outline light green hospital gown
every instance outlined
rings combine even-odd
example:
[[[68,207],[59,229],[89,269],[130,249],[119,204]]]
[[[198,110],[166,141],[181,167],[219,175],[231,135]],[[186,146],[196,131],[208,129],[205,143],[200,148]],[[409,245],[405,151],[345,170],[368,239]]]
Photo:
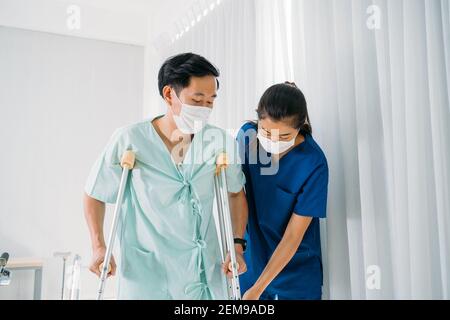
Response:
[[[149,120],[122,128],[116,131],[91,170],[84,191],[91,197],[103,202],[112,204],[116,201],[122,169],[120,165],[121,157],[126,150],[133,150],[136,154],[136,165],[131,173],[125,190],[118,235],[120,246],[120,253],[118,299],[172,299],[183,300],[226,299],[226,288],[221,269],[221,254],[213,216],[215,160],[219,153],[226,151],[233,163],[227,170],[228,191],[235,193],[241,191],[246,181],[238,161],[235,140],[221,129],[208,125],[195,136],[182,164],[176,165],[167,148]]]

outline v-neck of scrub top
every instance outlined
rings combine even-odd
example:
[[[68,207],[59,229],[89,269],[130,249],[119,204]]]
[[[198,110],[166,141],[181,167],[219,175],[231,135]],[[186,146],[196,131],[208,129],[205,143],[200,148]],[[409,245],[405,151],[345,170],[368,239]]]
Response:
[[[309,135],[306,135],[304,141],[293,148],[280,159],[279,159],[277,164],[278,168],[291,166],[294,161],[295,163],[295,157],[299,156],[303,149],[307,144],[311,138]],[[257,151],[256,149],[257,155],[257,165],[262,168],[266,168],[270,167],[274,165],[274,161],[271,153],[267,152],[261,144],[258,138]],[[263,188],[269,187],[273,177],[270,175],[260,177],[261,181],[260,187]],[[266,153],[269,158],[271,159],[269,163],[265,164],[260,163],[261,152]],[[263,192],[271,192],[270,188]],[[279,176],[278,172],[274,176]],[[279,182],[275,183],[278,187]],[[277,170],[280,171],[280,169]]]
[[[191,142],[183,159],[180,163],[176,163],[169,149],[156,129],[154,124],[153,122],[163,117],[165,115],[161,115],[156,117],[151,120],[150,119],[150,124],[151,130],[154,136],[156,136],[156,140],[157,140],[161,148],[164,149],[164,153],[170,160],[176,170],[181,177],[184,177],[182,170],[185,164],[186,159],[189,159],[189,156],[192,156],[192,150],[194,147],[194,145],[198,139],[196,138],[203,132],[204,128],[201,131],[194,135],[194,137]]]

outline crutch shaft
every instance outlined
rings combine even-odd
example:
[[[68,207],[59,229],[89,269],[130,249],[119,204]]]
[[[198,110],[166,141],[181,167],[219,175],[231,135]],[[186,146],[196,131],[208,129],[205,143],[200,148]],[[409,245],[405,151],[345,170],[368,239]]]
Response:
[[[112,254],[118,226],[124,194],[128,179],[129,173],[133,168],[135,164],[135,154],[131,151],[126,151],[123,156],[121,161],[121,165],[123,169],[116,202],[113,217],[112,226],[109,235],[107,247],[102,267],[101,268],[100,282],[98,291],[97,300],[102,300],[104,292],[105,285],[110,266]]]
[[[228,250],[227,240],[225,226],[223,218],[224,216],[222,204],[222,197],[220,183],[218,176],[216,176],[214,180],[215,193],[216,197],[218,218],[218,223],[220,236],[221,252],[222,263],[225,263],[227,258]],[[228,299],[233,300],[233,292],[232,288],[233,286],[230,279],[226,278],[227,291],[227,295]]]
[[[240,300],[241,298],[239,280],[238,267],[234,243],[234,236],[228,197],[228,190],[226,176],[226,169],[228,166],[227,154],[223,153],[216,158],[216,165],[215,186],[217,206],[219,230],[221,236],[222,258],[224,263],[229,253],[231,262],[229,268],[232,273],[232,278],[227,280],[227,289],[228,295],[230,300]]]
[[[227,248],[230,255],[232,276],[231,282],[232,284],[233,300],[239,300],[241,299],[239,279],[238,269],[235,249],[234,242],[234,235],[233,230],[229,203],[228,198],[228,189],[227,185],[225,168],[221,168],[219,179],[221,180],[222,196],[223,219],[226,238]]]
[[[100,301],[103,297],[105,282],[108,274],[109,268],[111,262],[112,252],[115,240],[115,236],[117,231],[121,207],[124,194],[125,187],[127,182],[129,170],[127,169],[123,169],[119,190],[118,193],[117,202],[115,206],[113,217],[112,227],[110,231],[108,241],[107,248],[101,270],[100,282],[100,286],[98,291],[98,295],[97,299]]]

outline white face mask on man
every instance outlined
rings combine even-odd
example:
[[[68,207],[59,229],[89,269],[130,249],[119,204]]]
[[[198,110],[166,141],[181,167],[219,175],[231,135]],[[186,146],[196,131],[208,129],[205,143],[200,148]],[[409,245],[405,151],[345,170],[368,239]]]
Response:
[[[296,137],[297,139],[298,133],[292,140],[288,141],[273,141],[270,139],[264,136],[260,133],[258,131],[258,139],[261,145],[267,152],[272,154],[277,155],[281,154],[287,151],[295,145]]]
[[[202,130],[207,124],[211,114],[212,109],[207,107],[202,107],[190,105],[181,102],[174,90],[174,95],[181,105],[181,111],[179,115],[173,115],[174,120],[178,128],[182,133],[187,134],[196,134]]]

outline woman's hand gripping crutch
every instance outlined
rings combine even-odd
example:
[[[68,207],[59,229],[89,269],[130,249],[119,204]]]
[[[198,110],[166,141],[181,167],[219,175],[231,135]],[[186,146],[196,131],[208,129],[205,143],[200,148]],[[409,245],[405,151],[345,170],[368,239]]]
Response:
[[[102,300],[107,276],[110,270],[111,266],[110,266],[113,248],[117,230],[124,193],[127,184],[129,173],[134,167],[135,163],[135,153],[131,151],[127,151],[122,155],[121,166],[123,168],[121,180],[118,192],[117,199],[115,206],[112,225],[109,236],[108,243],[103,263],[100,266],[100,280],[97,298],[97,300]]]
[[[218,223],[217,230],[220,235],[219,241],[220,239],[222,262],[224,263],[228,260],[227,257],[230,257],[229,269],[232,273],[232,277],[227,279],[227,288],[228,298],[231,300],[241,300],[240,286],[239,281],[239,266],[237,262],[234,241],[234,237],[230,209],[228,195],[228,190],[226,176],[226,170],[228,166],[228,161],[226,153],[221,153],[216,160],[216,172],[214,182],[216,199],[217,203]]]

